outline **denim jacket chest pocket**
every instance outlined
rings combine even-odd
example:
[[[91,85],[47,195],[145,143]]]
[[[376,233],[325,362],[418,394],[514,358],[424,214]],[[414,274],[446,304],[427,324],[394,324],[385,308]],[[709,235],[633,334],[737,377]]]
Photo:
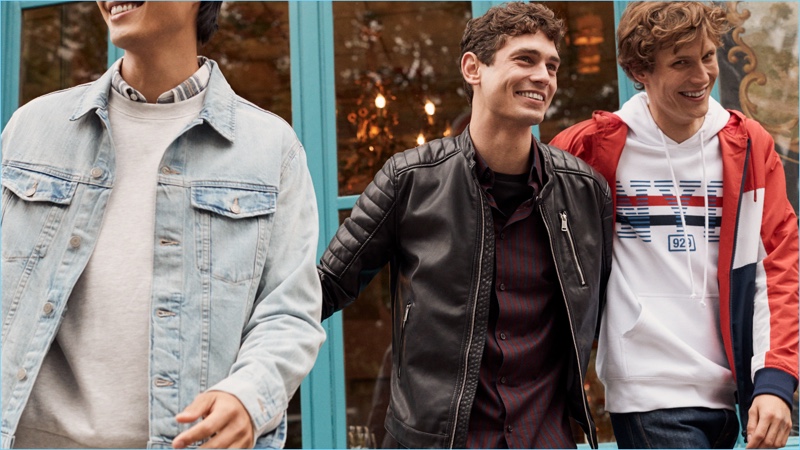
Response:
[[[5,166],[2,172],[2,219],[0,223],[2,227],[2,250],[3,260],[8,261],[32,258],[40,258],[46,255],[48,247],[56,233],[67,207],[71,203],[76,191],[78,182],[26,168]],[[24,218],[24,220],[5,221],[6,215],[11,210],[11,217]]]
[[[191,187],[191,203],[195,211],[196,259],[198,269],[204,272],[210,272],[212,277],[230,283],[238,283],[250,280],[260,275],[259,262],[263,262],[266,250],[269,244],[269,232],[277,204],[278,189],[273,186],[234,182],[215,181],[213,182],[194,182]]]

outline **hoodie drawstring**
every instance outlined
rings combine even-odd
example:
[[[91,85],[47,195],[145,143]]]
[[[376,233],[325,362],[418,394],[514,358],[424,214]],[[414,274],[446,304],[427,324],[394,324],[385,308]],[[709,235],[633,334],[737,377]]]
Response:
[[[691,289],[691,298],[696,300],[697,296],[691,260],[691,247],[689,241],[684,210],[678,188],[679,187],[669,151],[663,132],[659,128],[658,130],[665,152],[673,183],[674,194],[677,200],[685,244],[688,270],[689,274]],[[702,129],[700,133],[701,149],[700,154],[702,162],[702,183],[704,190],[704,232],[705,252],[703,276],[703,289],[700,296],[700,306],[706,307],[705,297],[707,289],[708,278],[709,226],[708,193],[705,156],[705,141]]]

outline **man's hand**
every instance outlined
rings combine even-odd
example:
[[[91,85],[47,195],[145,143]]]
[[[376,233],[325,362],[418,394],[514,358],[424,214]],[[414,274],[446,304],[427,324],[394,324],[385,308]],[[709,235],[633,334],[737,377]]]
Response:
[[[791,430],[791,412],[785,401],[775,395],[763,394],[755,397],[749,411],[749,419],[747,429],[747,448],[779,448],[785,446]]]
[[[241,402],[234,396],[228,393],[219,391],[211,391],[199,395],[187,408],[176,416],[176,420],[180,423],[191,423],[202,417],[201,421],[177,436],[173,441],[172,446],[177,450],[207,438],[211,438],[200,448],[251,448],[254,443],[253,428],[249,414]]]

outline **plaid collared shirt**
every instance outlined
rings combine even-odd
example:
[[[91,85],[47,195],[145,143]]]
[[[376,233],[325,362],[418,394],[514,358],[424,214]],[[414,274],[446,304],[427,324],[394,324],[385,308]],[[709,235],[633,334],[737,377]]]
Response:
[[[198,64],[199,68],[193,75],[177,86],[163,93],[157,98],[156,103],[176,103],[190,98],[203,91],[209,82],[211,71],[211,64],[209,59],[202,56],[198,56]],[[131,86],[123,79],[119,70],[122,60],[115,62],[115,70],[112,79],[111,85],[118,93],[131,100],[144,103],[147,103],[145,96]]]

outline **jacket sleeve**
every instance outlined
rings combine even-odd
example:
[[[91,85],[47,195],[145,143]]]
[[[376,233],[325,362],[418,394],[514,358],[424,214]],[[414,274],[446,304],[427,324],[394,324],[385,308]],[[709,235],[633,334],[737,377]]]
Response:
[[[791,406],[793,393],[797,386],[798,366],[798,231],[797,218],[786,194],[786,185],[783,167],[771,137],[759,126],[757,132],[752,134],[754,145],[767,145],[765,156],[765,185],[763,194],[757,192],[753,195],[763,195],[764,202],[761,229],[761,247],[756,280],[753,325],[753,345],[752,374],[754,382],[754,395],[771,394],[779,396]]]
[[[396,181],[394,158],[390,158],[358,199],[350,215],[339,228],[321,259],[318,270],[323,292],[323,320],[353,302],[359,293],[391,258],[394,252],[395,228]]]
[[[274,215],[264,269],[259,281],[251,314],[246,320],[239,352],[228,376],[210,389],[227,392],[236,396],[246,408],[254,425],[257,446],[267,442],[282,442],[281,426],[278,431],[266,435],[284,413],[290,399],[313,366],[326,334],[320,325],[321,291],[315,268],[318,234],[318,219],[315,195],[311,178],[307,168],[305,152],[297,140],[283,162],[276,208]]]
[[[606,182],[603,194],[602,225],[602,230],[603,234],[602,263],[600,285],[600,298],[597,325],[594,337],[599,338],[600,326],[606,300],[606,291],[612,265],[612,248],[615,223],[614,214],[614,208],[611,196],[611,189]]]

